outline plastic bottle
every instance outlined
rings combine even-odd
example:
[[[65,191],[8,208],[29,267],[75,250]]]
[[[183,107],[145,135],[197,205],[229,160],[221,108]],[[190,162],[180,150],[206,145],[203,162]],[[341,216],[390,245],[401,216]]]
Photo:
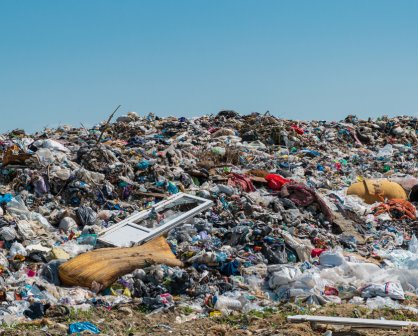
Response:
[[[214,305],[215,303],[214,308],[217,310],[234,310],[238,311],[242,309],[242,303],[238,300],[230,297],[224,296],[215,296],[213,299]]]

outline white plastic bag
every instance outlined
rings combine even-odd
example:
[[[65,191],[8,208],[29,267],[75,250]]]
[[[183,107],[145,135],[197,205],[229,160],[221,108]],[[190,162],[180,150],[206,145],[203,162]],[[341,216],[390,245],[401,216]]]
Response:
[[[9,252],[9,253],[11,257],[15,257],[16,255],[27,256],[27,252],[23,245],[17,242],[14,242],[11,246]]]
[[[380,149],[376,155],[378,157],[392,157],[393,155],[393,148],[391,144],[387,144],[387,145]]]
[[[26,206],[21,196],[17,196],[12,198],[12,199],[8,204],[7,211],[12,215],[21,219],[25,219],[27,220],[31,219],[30,212]]]
[[[330,284],[328,283],[330,282],[325,279],[321,278],[320,274],[318,273],[307,271],[301,275],[297,278],[294,284],[294,288],[302,288],[307,290],[316,289],[320,291],[324,290],[325,285]]]
[[[416,254],[418,254],[418,240],[416,236],[414,234],[410,241],[408,246],[408,250],[413,253]]]
[[[401,177],[395,177],[388,179],[401,185],[406,191],[410,191],[412,188],[413,187],[418,184],[418,179],[412,176],[408,175],[409,176]]]
[[[77,242],[73,240],[69,241],[67,241],[67,242],[59,246],[61,248],[66,252],[72,257],[74,257],[80,254],[88,251],[94,248],[92,245],[84,245],[86,244],[81,245],[77,244]]]
[[[1,228],[0,229],[0,238],[4,239],[6,241],[11,241],[17,238],[17,234],[16,230],[12,227],[8,227],[6,226]]]
[[[296,278],[302,274],[299,268],[293,266],[285,265],[277,265],[278,269],[272,273],[269,280],[269,284],[270,288],[274,289],[283,285],[287,285],[292,282],[295,281]]]
[[[375,298],[371,298],[367,299],[366,305],[371,309],[380,309],[385,308],[400,309],[400,304],[396,301],[395,301],[388,297],[373,297]]]
[[[71,151],[70,150],[60,143],[54,140],[50,139],[47,139],[43,140],[38,140],[33,143],[36,147],[41,148],[49,149],[53,151],[59,151],[67,153]]]
[[[27,207],[21,196],[17,196],[12,198],[8,205],[7,209],[9,213],[15,217],[17,217],[22,220],[33,221],[39,222],[45,229],[51,229],[51,225],[45,217],[40,214],[36,212],[31,212]]]
[[[363,288],[361,295],[364,298],[369,298],[378,296],[383,297],[389,297],[393,299],[401,300],[405,300],[404,291],[399,280],[394,282],[387,282],[383,284],[375,284],[373,283]]]
[[[46,166],[53,163],[57,163],[65,161],[67,157],[63,152],[59,151],[53,151],[47,148],[40,148],[35,154],[36,157],[41,165]]]
[[[73,218],[69,217],[63,217],[59,224],[59,229],[60,229],[67,233],[70,230],[77,227],[77,224]]]
[[[331,267],[339,266],[345,263],[345,260],[343,255],[338,251],[328,250],[330,251],[325,251],[321,253],[319,257],[319,261],[322,266],[326,266]]]
[[[71,175],[71,170],[68,168],[66,168],[58,166],[53,166],[51,169],[50,173],[51,177],[55,177],[59,179],[64,181],[69,179]]]

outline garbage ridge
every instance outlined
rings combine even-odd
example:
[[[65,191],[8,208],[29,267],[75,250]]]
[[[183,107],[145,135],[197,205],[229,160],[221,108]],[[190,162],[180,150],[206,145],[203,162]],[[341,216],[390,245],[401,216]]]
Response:
[[[104,122],[91,128],[63,126],[31,134],[19,129],[0,135],[0,249],[0,321],[11,325],[22,320],[69,314],[69,308],[86,310],[94,306],[113,307],[118,304],[135,301],[152,313],[163,312],[175,306],[186,307],[195,313],[178,317],[179,324],[195,318],[271,308],[287,302],[310,305],[348,302],[373,308],[398,307],[416,311],[415,307],[403,305],[403,300],[418,295],[418,241],[416,237],[418,193],[418,119],[412,116],[386,117],[364,120],[351,115],[338,122],[289,120],[258,113],[242,115],[230,109],[212,115],[193,118],[159,117],[151,113],[145,116],[130,112],[112,122]],[[126,250],[151,246],[158,238],[161,245],[155,248],[156,255],[167,243],[167,252],[154,260],[152,249],[141,261],[137,255],[127,262]],[[80,278],[104,255],[113,261],[97,268],[108,272],[87,283]],[[71,333],[86,329],[99,334],[96,325],[71,325]],[[71,278],[65,276],[71,262]],[[159,206],[167,201],[167,208]]]

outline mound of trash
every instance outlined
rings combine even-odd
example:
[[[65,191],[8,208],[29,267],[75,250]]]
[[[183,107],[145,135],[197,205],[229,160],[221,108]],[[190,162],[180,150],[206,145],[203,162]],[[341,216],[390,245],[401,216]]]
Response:
[[[418,312],[416,307],[402,305],[404,299],[418,294],[418,242],[417,238],[418,166],[418,118],[410,116],[361,120],[352,115],[339,122],[285,120],[266,114],[253,113],[247,116],[227,110],[214,115],[191,118],[159,117],[152,114],[141,116],[133,112],[88,129],[65,126],[31,134],[19,129],[0,135],[0,272],[0,322],[11,324],[21,320],[42,318],[57,312],[68,314],[70,308],[85,310],[94,306],[111,307],[136,300],[149,311],[164,311],[174,306],[186,307],[194,313],[179,318],[179,323],[194,318],[266,309],[289,302],[311,305],[348,302],[373,308],[396,307]],[[99,331],[95,324],[73,324],[68,332]]]

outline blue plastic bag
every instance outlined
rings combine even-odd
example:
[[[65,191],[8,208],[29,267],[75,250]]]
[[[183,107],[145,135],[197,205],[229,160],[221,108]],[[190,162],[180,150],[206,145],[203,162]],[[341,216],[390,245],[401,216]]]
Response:
[[[0,195],[0,204],[3,203],[9,203],[12,199],[12,195],[7,193],[8,194]]]
[[[82,244],[96,246],[97,240],[97,234],[82,234],[76,239],[78,244]]]
[[[171,194],[175,194],[179,192],[179,190],[177,186],[171,182],[169,182],[167,188],[168,192]]]
[[[87,330],[95,334],[99,334],[101,332],[100,331],[95,325],[90,322],[77,322],[69,325],[69,334],[82,332]]]
[[[151,165],[150,161],[144,159],[142,160],[141,161],[137,163],[137,168],[141,170],[145,170],[151,166]]]

